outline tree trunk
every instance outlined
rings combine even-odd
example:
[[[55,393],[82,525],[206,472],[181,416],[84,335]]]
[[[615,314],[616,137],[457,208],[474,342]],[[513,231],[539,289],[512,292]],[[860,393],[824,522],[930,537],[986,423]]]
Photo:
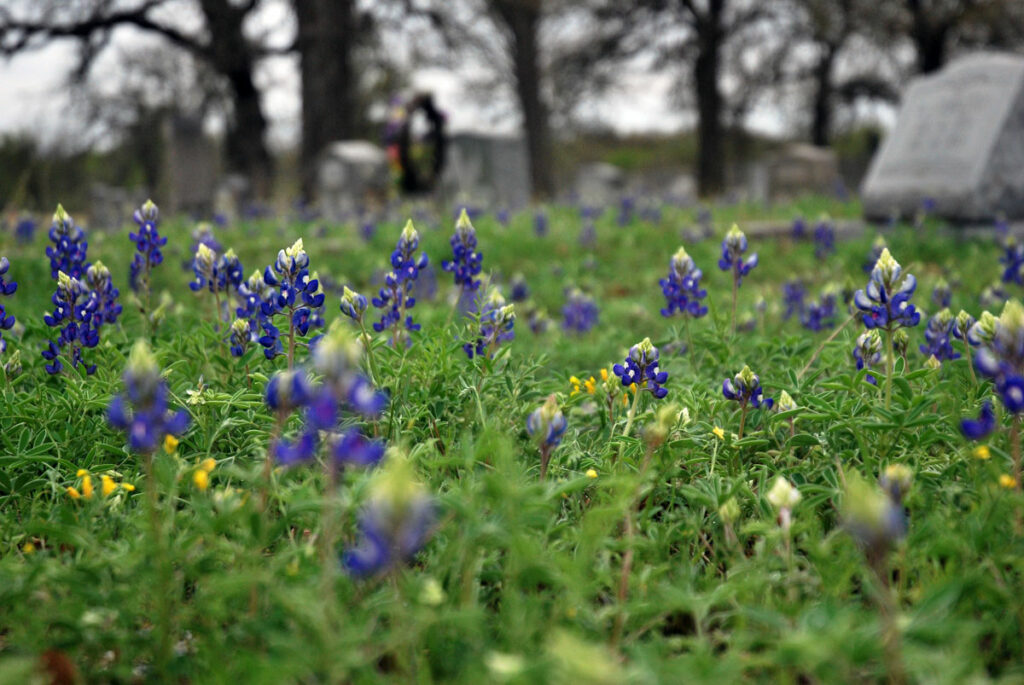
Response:
[[[833,66],[836,54],[835,46],[824,46],[824,51],[814,69],[815,89],[813,105],[813,116],[811,138],[814,145],[824,147],[829,145],[831,137],[833,84],[832,77]]]
[[[293,4],[298,21],[298,44],[300,63],[302,107],[300,163],[300,177],[303,195],[308,199],[312,198],[315,190],[316,164],[321,151],[332,141],[354,138],[358,120],[355,81],[352,62],[352,49],[357,31],[354,0],[294,0]]]
[[[713,22],[700,22],[699,27],[700,32],[698,53],[694,66],[694,85],[696,93],[698,120],[697,128],[698,146],[697,180],[699,195],[710,196],[723,192],[725,183],[725,165],[723,157],[723,133],[722,120],[723,99],[719,86],[721,31],[716,18]]]
[[[536,0],[494,0],[492,4],[512,35],[512,55],[517,96],[521,107],[528,152],[530,174],[534,196],[543,199],[550,198],[554,193],[554,179],[552,165],[548,110],[540,92],[541,84],[538,31],[541,16],[540,3]]]
[[[244,175],[251,181],[254,195],[263,198],[269,196],[273,169],[272,161],[265,142],[267,123],[260,100],[260,94],[254,83],[255,56],[244,35],[242,26],[247,10],[233,6],[228,0],[201,0],[200,4],[211,37],[206,57],[216,71],[224,76],[232,92],[234,115],[228,126],[226,137],[226,149],[227,163],[230,170]]]

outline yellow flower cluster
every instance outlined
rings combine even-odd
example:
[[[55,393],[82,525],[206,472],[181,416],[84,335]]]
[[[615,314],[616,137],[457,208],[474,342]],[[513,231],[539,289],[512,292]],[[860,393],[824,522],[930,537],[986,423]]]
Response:
[[[572,387],[570,394],[570,397],[580,393],[581,389],[592,395],[596,393],[596,380],[592,375],[586,380],[581,382],[579,378],[575,376],[571,376],[569,380]]]
[[[69,486],[65,489],[68,496],[75,500],[82,499],[90,500],[95,496],[95,490],[92,475],[85,469],[79,469],[76,473],[76,477],[79,481],[79,487]],[[134,491],[135,487],[132,483],[117,482],[109,475],[100,475],[100,492],[104,498],[109,497],[116,492],[118,488],[128,492]]]
[[[200,462],[192,477],[194,484],[199,491],[204,492],[208,489],[210,480],[209,475],[216,466],[216,460],[212,458],[206,458]]]

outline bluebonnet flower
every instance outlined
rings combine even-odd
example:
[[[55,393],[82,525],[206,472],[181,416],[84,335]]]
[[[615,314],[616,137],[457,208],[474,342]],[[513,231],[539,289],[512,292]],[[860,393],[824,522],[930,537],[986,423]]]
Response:
[[[864,262],[862,268],[865,273],[871,273],[878,261],[882,253],[886,248],[886,243],[884,237],[880,235],[877,235],[874,240],[866,262]]]
[[[512,278],[510,284],[510,300],[515,303],[522,302],[528,299],[530,295],[530,291],[525,278],[521,273],[516,273]]]
[[[941,308],[949,307],[951,301],[952,295],[951,287],[945,279],[939,279],[934,286],[931,293],[931,299],[932,303]]]
[[[108,419],[111,425],[126,432],[129,446],[133,451],[151,454],[161,443],[166,435],[179,436],[189,425],[189,416],[184,410],[170,411],[167,405],[168,391],[158,365],[145,341],[139,340],[132,348],[123,376],[125,392],[113,398],[108,409]]]
[[[373,324],[374,331],[381,332],[390,328],[392,332],[391,344],[396,345],[403,340],[407,346],[411,345],[411,338],[408,333],[420,330],[420,325],[413,322],[412,316],[406,313],[415,306],[416,299],[410,295],[419,274],[428,264],[428,258],[425,252],[416,257],[415,253],[419,245],[419,235],[410,219],[403,230],[391,257],[392,271],[385,276],[385,287],[381,288],[378,297],[372,298],[372,303],[376,308],[385,310],[381,321]]]
[[[866,289],[855,291],[854,304],[862,313],[862,321],[868,329],[877,328],[891,332],[899,327],[914,327],[920,322],[920,315],[909,301],[916,288],[916,278],[911,274],[905,273],[885,247],[872,272]]]
[[[835,252],[835,226],[831,219],[827,214],[823,214],[816,225],[814,231],[815,259],[822,260]]]
[[[824,288],[820,294],[818,300],[807,303],[800,315],[801,323],[806,329],[817,332],[834,326],[837,312],[838,288],[832,284]]]
[[[588,295],[578,288],[571,288],[566,294],[566,302],[562,309],[563,319],[563,330],[583,335],[598,324],[599,311],[595,301]]]
[[[666,307],[660,310],[663,317],[671,317],[677,312],[689,318],[700,318],[707,314],[708,308],[701,302],[707,294],[707,290],[700,287],[700,280],[703,274],[683,247],[680,247],[670,260],[667,277],[659,281],[666,300]]]
[[[960,310],[954,320],[953,333],[954,337],[963,341],[970,346],[975,346],[979,345],[981,341],[977,339],[972,339],[971,332],[977,322],[974,317],[964,310]]]
[[[15,227],[15,236],[17,241],[23,244],[30,243],[34,239],[37,223],[31,216],[23,216],[18,221]]]
[[[757,266],[759,259],[757,253],[754,253],[747,258],[742,257],[748,248],[748,242],[745,234],[734,223],[721,244],[721,257],[718,264],[721,271],[733,271],[734,281],[737,286],[742,283],[742,278]]]
[[[794,240],[800,241],[806,238],[807,230],[806,220],[801,216],[797,215],[793,220],[791,228],[791,235]]]
[[[429,539],[436,516],[436,508],[433,500],[414,479],[411,464],[402,456],[391,451],[383,468],[371,485],[369,499],[359,516],[358,525],[361,539],[356,547],[345,552],[342,558],[343,565],[352,576],[369,577],[396,567],[412,558]]]
[[[507,228],[510,220],[510,211],[506,208],[500,208],[496,214],[496,218],[499,223],[503,227]]]
[[[89,291],[80,281],[62,272],[58,272],[58,286],[51,300],[54,306],[53,313],[44,315],[44,321],[49,327],[59,328],[57,342],[51,341],[41,354],[49,363],[45,365],[46,372],[57,375],[64,367],[59,358],[62,350],[66,345],[69,349],[66,355],[73,368],[77,368],[83,362],[82,349],[95,347],[99,341],[99,332],[92,324],[100,302],[97,294]],[[96,369],[96,365],[89,365],[85,367],[87,374],[92,375]]]
[[[858,371],[866,368],[871,369],[880,364],[882,357],[882,339],[876,328],[864,332],[857,338],[853,351],[853,355]],[[877,379],[872,374],[868,374],[865,379],[870,384],[877,385]]]
[[[736,331],[736,310],[738,289],[742,282],[742,278],[758,265],[758,256],[755,252],[748,258],[743,258],[748,246],[747,238],[737,225],[734,224],[721,243],[722,255],[718,263],[719,268],[723,271],[731,271],[733,276],[731,319],[731,328],[734,335]]]
[[[5,296],[10,296],[16,292],[18,286],[17,282],[5,280],[10,264],[7,257],[0,257],[0,295]],[[6,352],[7,342],[3,337],[2,331],[11,329],[15,323],[15,316],[7,314],[4,305],[0,303],[0,353]]]
[[[1005,302],[1009,299],[1009,295],[1000,282],[997,281],[985,287],[979,295],[978,299],[981,306],[987,308],[993,308],[1002,307]]]
[[[1019,414],[1024,411],[1024,307],[1014,299],[1005,304],[1002,314],[994,322],[994,327],[989,319],[983,318],[975,326],[978,330],[975,337],[981,341],[981,345],[975,356],[975,365],[982,374],[994,380],[995,386],[1004,406],[1010,413]],[[990,325],[995,329],[990,332],[984,329]]]
[[[88,266],[86,262],[88,245],[84,231],[76,223],[59,203],[53,217],[53,223],[49,231],[49,238],[54,244],[46,248],[46,254],[50,261],[51,271],[51,278],[58,279],[58,274],[62,272],[75,279],[80,279]]]
[[[276,372],[270,379],[265,390],[265,401],[269,409],[277,414],[279,422],[283,424],[285,418],[294,411],[310,406],[314,396],[310,382],[305,370],[300,368]],[[292,441],[282,437],[275,439],[267,456],[284,465],[288,465],[312,459],[315,453],[318,441],[318,434],[315,427],[307,424],[297,440]]]
[[[370,242],[376,234],[377,228],[376,223],[370,219],[360,224],[360,237],[366,242]]]
[[[774,404],[774,399],[764,397],[763,390],[757,375],[753,373],[749,367],[745,365],[742,370],[731,379],[726,378],[723,382],[723,395],[727,399],[739,402],[744,406],[749,405],[755,408],[764,407],[769,410]]]
[[[787,320],[796,315],[798,319],[802,317],[805,307],[806,289],[802,280],[798,279],[786,281],[783,285],[783,302],[785,309],[782,319]]]
[[[627,195],[620,198],[619,207],[619,211],[617,217],[617,222],[620,227],[623,227],[629,224],[632,220],[635,208],[635,198]]]
[[[147,200],[142,206],[133,213],[133,219],[138,226],[137,232],[129,233],[129,238],[135,243],[136,249],[130,268],[130,287],[134,292],[143,294],[147,314],[149,306],[151,275],[152,269],[161,264],[163,260],[162,248],[167,242],[167,238],[158,234],[159,212],[158,208],[151,200]]]
[[[215,271],[218,279],[218,290],[224,293],[227,297],[231,296],[232,290],[237,294],[245,279],[242,265],[234,250],[229,248],[221,257]]]
[[[230,350],[232,355],[236,357],[240,357],[244,356],[249,346],[253,341],[253,333],[250,320],[242,318],[238,318],[232,323],[230,335]]]
[[[288,322],[288,367],[293,368],[294,362],[296,335],[306,336],[312,324],[311,318],[313,309],[322,306],[326,295],[320,290],[318,280],[309,278],[309,258],[300,237],[292,246],[280,250],[274,264],[264,269],[263,281],[272,288],[270,297],[261,303],[261,311],[264,318],[261,323],[264,333],[259,340],[266,358],[272,359],[282,351],[280,332],[273,322],[274,316],[285,315]]]
[[[274,289],[264,280],[262,271],[256,270],[246,280],[238,286],[239,305],[236,311],[236,316],[247,319],[254,324],[258,324],[263,315],[263,304],[270,302],[274,294]],[[255,325],[253,329],[255,334]]]
[[[623,364],[617,364],[613,366],[613,371],[616,376],[620,377],[622,385],[628,387],[635,383],[641,389],[649,391],[657,399],[663,399],[668,393],[666,388],[662,387],[667,380],[668,376],[667,372],[659,371],[659,350],[651,342],[649,338],[645,339],[630,348],[629,353]]]
[[[997,424],[996,419],[991,402],[985,401],[977,419],[965,419],[961,420],[961,429],[965,437],[971,440],[979,440],[992,433],[995,429]]]
[[[471,360],[475,356],[486,356],[492,359],[499,345],[514,338],[515,304],[506,305],[504,299],[497,290],[493,289],[483,306],[480,314],[479,331],[475,341],[463,344],[463,349]]]
[[[880,575],[885,572],[882,566],[887,550],[906,536],[908,528],[907,516],[903,504],[903,499],[911,484],[913,475],[908,467],[901,465],[890,465],[883,473],[878,486],[869,484],[855,472],[846,477],[846,488],[842,504],[843,525],[861,547],[873,569]]]
[[[219,261],[218,254],[203,242],[199,243],[192,262],[195,279],[188,285],[193,292],[197,292],[205,288],[217,293],[221,282],[217,272]]]
[[[549,224],[548,217],[545,211],[539,208],[535,213],[534,218],[534,231],[536,236],[543,237],[547,235],[549,228]]]
[[[927,356],[934,356],[938,361],[959,359],[961,355],[953,350],[951,339],[955,323],[954,317],[948,308],[944,308],[934,315],[928,322],[925,332],[926,343],[919,346],[920,351]]]
[[[558,405],[555,395],[551,394],[542,405],[529,414],[526,423],[527,432],[537,443],[541,453],[540,480],[545,480],[551,453],[560,443],[568,424]]]
[[[450,240],[453,252],[453,259],[442,261],[442,270],[453,273],[455,286],[459,289],[459,301],[466,297],[472,298],[472,294],[476,292],[482,282],[475,278],[480,273],[482,266],[482,254],[477,251],[477,239],[475,230],[464,208],[456,221],[455,231]]]
[[[597,244],[597,237],[596,226],[592,220],[585,220],[578,236],[578,242],[581,247],[588,249],[595,247]]]
[[[216,238],[213,232],[213,226],[207,222],[200,222],[193,230],[191,234],[193,242],[189,253],[195,255],[198,251],[200,245],[206,245],[206,247],[215,253],[219,253],[223,252],[223,247]],[[191,268],[191,263],[185,266]]]
[[[1009,235],[1004,242],[1004,254],[1000,258],[1000,262],[1004,267],[1002,277],[1002,281],[1005,283],[1013,282],[1019,285],[1024,285],[1024,245],[1020,244],[1013,235]]]
[[[340,303],[340,311],[361,326],[363,322],[363,317],[368,305],[366,297],[352,290],[345,285]]]
[[[540,335],[546,332],[550,327],[552,322],[543,308],[531,305],[527,307],[527,324],[533,334]]]
[[[98,331],[102,325],[116,323],[117,319],[122,311],[122,307],[118,302],[119,290],[113,286],[109,270],[98,260],[89,266],[85,273],[84,284],[91,293],[95,293],[97,297],[97,308],[93,316],[93,327]]]

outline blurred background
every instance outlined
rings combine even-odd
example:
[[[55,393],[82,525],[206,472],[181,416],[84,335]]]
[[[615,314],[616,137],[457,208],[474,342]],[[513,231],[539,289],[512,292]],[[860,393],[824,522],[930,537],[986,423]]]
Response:
[[[842,193],[858,187],[873,153],[894,118],[902,90],[913,76],[935,72],[962,53],[980,50],[1024,52],[1024,2],[1016,0],[381,0],[2,0],[0,9],[0,208],[5,212],[52,209],[56,201],[84,209],[96,224],[152,195],[163,208],[200,215],[315,202],[340,218],[401,192],[503,207],[627,187],[679,198],[785,195],[786,188],[765,186],[778,159],[796,159],[805,171],[789,181],[793,188]]]

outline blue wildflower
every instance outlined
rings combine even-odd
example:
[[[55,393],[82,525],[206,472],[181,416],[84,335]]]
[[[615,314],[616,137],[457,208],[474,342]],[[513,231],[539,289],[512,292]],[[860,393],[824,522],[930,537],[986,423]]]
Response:
[[[975,365],[982,374],[994,380],[996,389],[1006,409],[1015,414],[1024,411],[1024,308],[1017,300],[1011,300],[1006,303],[1000,316],[992,322],[983,316],[979,324],[984,322],[986,326],[975,325],[979,329],[977,337],[982,343],[974,359]],[[986,327],[994,329],[989,337]]]
[[[152,453],[160,444],[166,435],[180,435],[189,425],[189,416],[184,410],[170,411],[167,405],[168,391],[156,361],[145,341],[139,340],[133,347],[123,375],[125,392],[113,398],[108,409],[108,420],[113,426],[126,432],[130,449],[137,452]]]
[[[578,288],[572,288],[567,293],[566,302],[562,309],[564,330],[582,335],[598,324],[599,312],[596,302],[588,295]]]
[[[363,317],[368,305],[367,298],[345,286],[343,292],[340,303],[340,311],[361,326],[363,322]]]
[[[1024,245],[1020,244],[1013,235],[1008,235],[1004,241],[1004,253],[999,261],[1004,267],[1002,277],[1002,281],[1005,283],[1013,282],[1019,285],[1024,285]]]
[[[285,315],[288,323],[288,365],[291,369],[294,364],[296,335],[305,336],[312,325],[312,309],[322,307],[326,295],[320,290],[318,280],[309,276],[309,258],[300,237],[292,246],[280,250],[274,264],[266,267],[263,276],[264,282],[272,288],[270,296],[261,305],[263,335],[259,340],[266,358],[272,359],[282,351],[280,331],[273,323],[274,316]]]
[[[824,259],[835,252],[835,227],[830,217],[825,213],[819,220],[815,227],[814,232],[815,258],[820,261]]]
[[[538,444],[541,453],[540,480],[545,480],[551,453],[560,443],[567,426],[567,422],[557,403],[556,397],[553,393],[547,398],[546,402],[528,415],[526,423],[527,432]]]
[[[806,288],[801,279],[795,279],[783,283],[783,303],[785,307],[782,319],[787,320],[795,315],[801,319],[805,308]]]
[[[854,304],[862,313],[862,321],[868,329],[878,328],[890,332],[900,327],[914,327],[920,322],[920,315],[909,301],[916,288],[916,279],[912,274],[904,273],[900,265],[892,257],[887,248],[883,248],[882,253],[871,274],[867,288],[854,292]]]
[[[6,280],[5,277],[9,269],[10,265],[9,261],[7,257],[0,257],[0,295],[9,296],[16,292],[18,285],[16,282]],[[9,330],[15,325],[15,316],[7,314],[4,304],[0,304],[0,353],[6,352],[7,342],[2,335],[2,330]]]
[[[420,270],[427,266],[428,258],[425,253],[415,254],[419,244],[419,235],[410,219],[403,230],[391,257],[392,271],[385,276],[385,287],[380,289],[379,296],[370,300],[376,308],[384,310],[381,321],[373,324],[374,331],[381,332],[392,328],[392,346],[404,341],[407,346],[411,345],[411,338],[408,333],[420,330],[420,325],[413,322],[412,316],[406,313],[415,306],[416,299],[411,294]]]
[[[663,399],[668,393],[666,388],[662,387],[667,380],[668,376],[667,372],[659,371],[659,350],[653,345],[648,337],[630,348],[629,353],[623,364],[617,364],[612,367],[615,375],[620,377],[622,385],[628,387],[635,383],[641,389],[649,391],[657,399]]]
[[[99,341],[99,333],[93,324],[95,315],[99,306],[98,294],[90,291],[78,280],[59,270],[57,289],[51,298],[54,308],[52,313],[44,315],[44,321],[49,327],[60,328],[56,342],[50,341],[41,354],[48,363],[44,367],[49,374],[58,374],[64,367],[59,357],[63,348],[68,347],[66,358],[75,369],[83,362],[82,349],[95,347]],[[87,374],[92,375],[96,369],[96,365],[89,365],[85,367]]]
[[[818,300],[807,303],[800,314],[800,322],[806,329],[817,332],[834,326],[837,310],[838,290],[833,286],[826,286],[819,296]]]
[[[699,286],[703,273],[695,264],[684,248],[680,247],[670,260],[668,275],[659,281],[666,300],[666,307],[661,309],[662,316],[671,317],[677,312],[689,318],[699,318],[707,315],[708,309],[701,301],[707,296],[707,291]]]
[[[118,302],[119,290],[113,286],[109,270],[98,260],[87,268],[83,282],[89,291],[97,295],[97,307],[93,317],[93,327],[98,331],[102,325],[116,323],[117,319],[122,311],[122,307]]]
[[[934,356],[938,361],[959,359],[961,355],[955,352],[950,341],[954,331],[955,320],[949,309],[942,309],[929,320],[925,332],[926,343],[919,346],[920,351],[927,356]]]
[[[941,308],[949,307],[952,299],[952,291],[949,283],[944,279],[940,279],[934,286],[931,293],[931,299],[932,303]]]
[[[343,554],[342,563],[350,574],[357,577],[370,577],[395,567],[411,559],[429,539],[436,516],[436,508],[433,500],[414,479],[408,460],[392,452],[389,456],[385,467],[375,478],[371,486],[369,500],[359,515],[358,524],[360,539],[357,545]]]
[[[80,279],[88,266],[86,262],[88,245],[84,231],[76,223],[59,203],[53,217],[53,223],[49,231],[49,238],[54,244],[46,248],[46,254],[50,261],[51,271],[51,278],[58,279],[58,274],[62,272],[75,279]]]
[[[150,293],[152,270],[163,262],[162,248],[167,242],[167,238],[158,234],[159,214],[158,208],[151,200],[147,200],[142,206],[133,213],[133,219],[138,226],[137,232],[129,233],[129,238],[135,243],[136,249],[130,268],[129,285],[134,292],[142,294],[147,312]]]
[[[793,219],[791,230],[791,235],[794,241],[801,241],[806,238],[807,230],[807,225],[805,220],[802,216],[798,216]]]
[[[733,271],[734,281],[737,286],[742,283],[742,278],[757,266],[759,259],[757,253],[754,253],[747,258],[742,257],[748,248],[748,242],[745,235],[735,223],[722,242],[721,258],[718,263],[719,267],[722,271]]]
[[[463,349],[471,360],[474,356],[486,356],[492,359],[499,345],[514,338],[515,304],[506,305],[504,299],[495,288],[484,303],[480,314],[479,325],[479,332],[474,342],[464,344]]]
[[[455,231],[450,240],[453,252],[453,259],[442,261],[442,270],[453,273],[455,285],[459,290],[459,297],[460,301],[465,297],[472,297],[472,293],[476,292],[482,282],[475,278],[480,273],[482,266],[482,254],[477,251],[477,239],[475,230],[465,209],[463,209],[456,223]]]
[[[863,332],[857,339],[852,353],[856,363],[856,367],[858,371],[865,368],[872,369],[882,362],[882,340],[877,328]],[[868,374],[865,379],[870,384],[877,385],[877,379],[872,374]]]
[[[980,440],[992,433],[996,427],[996,419],[991,402],[985,401],[982,407],[978,419],[963,419],[961,422],[961,429],[964,436],[971,440]]]
[[[534,231],[536,236],[543,237],[547,235],[549,228],[549,223],[547,214],[542,209],[538,209],[535,213],[534,218]]]
[[[18,221],[15,227],[15,236],[18,242],[23,244],[30,243],[34,239],[37,223],[31,216],[23,216]]]
[[[230,350],[232,355],[236,357],[240,357],[244,356],[249,346],[253,341],[253,333],[250,320],[242,318],[237,318],[232,324],[230,331]]]
[[[755,408],[764,407],[769,410],[774,404],[774,399],[764,397],[763,390],[757,375],[753,373],[749,367],[745,365],[742,370],[731,379],[726,378],[723,382],[723,394],[725,398],[739,402],[745,407],[749,405]]]
[[[526,301],[530,295],[530,291],[525,278],[521,273],[517,273],[512,278],[510,284],[510,300],[515,303]]]

